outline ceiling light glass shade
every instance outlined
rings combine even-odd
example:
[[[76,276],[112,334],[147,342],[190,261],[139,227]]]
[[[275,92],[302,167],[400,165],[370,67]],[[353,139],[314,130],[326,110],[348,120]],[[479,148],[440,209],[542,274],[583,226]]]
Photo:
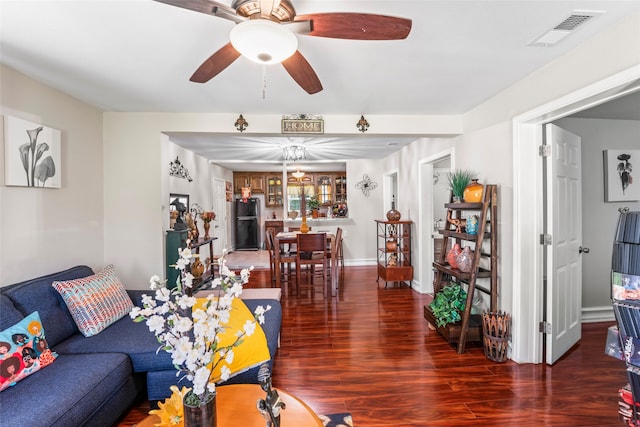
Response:
[[[288,58],[295,53],[298,47],[298,42],[296,36],[290,30],[279,24],[265,19],[253,19],[235,25],[230,32],[230,41],[233,47],[244,56],[253,61],[258,63],[267,64],[278,63]]]
[[[301,169],[297,169],[296,172],[293,172],[292,175],[293,176],[297,179],[303,178],[302,177],[306,174],[303,172],[299,170]]]
[[[284,160],[291,161],[295,161],[299,160],[306,159],[306,150],[304,146],[294,145],[283,147],[283,156]]]

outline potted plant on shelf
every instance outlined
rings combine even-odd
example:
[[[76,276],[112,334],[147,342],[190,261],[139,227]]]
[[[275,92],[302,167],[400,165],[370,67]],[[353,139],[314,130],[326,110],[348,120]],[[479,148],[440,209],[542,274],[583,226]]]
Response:
[[[456,169],[456,170],[447,174],[447,176],[450,188],[453,194],[453,202],[462,202],[465,188],[471,183],[472,179],[475,179],[477,174],[471,170],[465,169]]]
[[[318,218],[319,213],[320,203],[316,196],[311,196],[307,202],[307,206],[311,211],[312,217],[314,218]]]
[[[467,295],[466,291],[457,283],[450,283],[443,287],[436,295],[434,299],[429,305],[430,308],[436,321],[437,327],[443,327],[451,323],[457,322],[461,320],[461,313],[465,307]]]

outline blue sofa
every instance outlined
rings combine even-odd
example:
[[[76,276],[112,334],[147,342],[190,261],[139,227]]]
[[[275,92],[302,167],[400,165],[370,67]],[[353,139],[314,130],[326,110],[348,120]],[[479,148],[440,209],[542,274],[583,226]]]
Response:
[[[148,400],[152,402],[165,399],[170,395],[169,385],[177,384],[178,379],[169,354],[163,351],[156,353],[159,343],[143,322],[136,323],[127,315],[93,337],[84,337],[79,331],[62,298],[52,286],[52,282],[81,278],[95,273],[88,266],[77,266],[67,270],[0,288],[0,330],[6,329],[34,311],[39,311],[49,347],[59,355],[55,362],[0,392],[0,426],[110,426],[146,391]],[[270,368],[277,350],[282,316],[280,301],[273,299],[243,300],[251,312],[259,305],[271,305],[272,309],[266,313],[263,327],[271,356]],[[227,383],[258,383],[256,367],[232,378]],[[141,295],[152,291],[127,291],[135,305],[140,305]]]

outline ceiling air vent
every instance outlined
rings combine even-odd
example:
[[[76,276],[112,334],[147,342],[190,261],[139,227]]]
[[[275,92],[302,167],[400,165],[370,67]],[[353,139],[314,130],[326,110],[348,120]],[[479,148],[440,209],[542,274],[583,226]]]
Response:
[[[528,44],[530,46],[541,46],[545,47],[552,46],[556,44],[566,37],[572,32],[596,16],[604,13],[604,11],[590,11],[574,10],[571,14],[550,30],[546,32]]]

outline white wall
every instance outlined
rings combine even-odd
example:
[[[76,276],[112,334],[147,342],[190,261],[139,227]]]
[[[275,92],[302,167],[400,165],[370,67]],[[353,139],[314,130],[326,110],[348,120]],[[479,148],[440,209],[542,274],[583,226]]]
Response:
[[[583,281],[582,304],[583,310],[587,316],[591,312],[602,312],[604,306],[611,317],[612,316],[610,286],[610,275],[613,237],[619,215],[618,208],[625,207],[635,211],[640,210],[640,202],[604,202],[603,149],[633,149],[640,150],[640,121],[624,120],[611,120],[576,118],[569,117],[556,121],[555,124],[582,138],[582,211],[583,215],[582,246],[590,248],[590,253],[583,255],[583,268],[582,273]],[[636,169],[634,176],[640,177],[640,170]]]
[[[372,159],[366,160],[348,160],[346,168],[348,183],[347,197],[348,201],[349,217],[353,222],[341,226],[346,234],[343,245],[344,249],[344,256],[347,264],[367,265],[374,265],[376,261],[376,252],[377,248],[375,219],[384,219],[384,212],[381,208],[383,199],[382,182],[382,169],[380,160]],[[358,182],[362,181],[365,174],[369,176],[372,182],[377,182],[377,188],[371,191],[368,197],[359,189],[355,187]]]
[[[488,181],[500,184],[500,257],[501,308],[513,315],[513,358],[518,362],[539,362],[541,358],[541,336],[536,329],[542,315],[541,252],[537,237],[543,230],[541,222],[541,197],[540,160],[537,155],[536,132],[530,127],[523,128],[517,116],[526,113],[528,117],[540,108],[546,113],[553,110],[556,100],[571,94],[572,99],[580,100],[578,92],[592,85],[640,64],[640,11],[628,17],[615,26],[599,34],[551,63],[546,65],[464,115],[465,131],[455,152],[462,152],[476,144],[488,148],[495,153],[502,153],[499,159],[509,159],[505,162],[489,161],[496,169],[486,170]],[[460,167],[472,167],[471,159],[458,163]],[[540,116],[535,116],[535,120],[545,120]],[[512,163],[519,166],[514,170]],[[558,104],[557,109],[565,106]],[[513,151],[513,158],[508,158]]]
[[[166,219],[164,212],[169,186],[165,172],[169,159],[162,152],[162,146],[168,142],[168,137],[162,132],[230,132],[237,115],[231,114],[114,113],[104,113],[105,206],[105,256],[119,266],[119,274],[131,289],[147,289],[149,276],[163,272],[163,235]],[[357,222],[345,226],[345,256],[357,263],[370,262],[375,259],[375,240],[374,217],[382,218],[387,209],[382,210],[381,191],[374,191],[370,198],[351,198],[356,190],[354,186],[365,172],[381,183],[381,160],[358,160],[349,162],[346,169],[349,177],[349,203],[350,217],[357,218]],[[424,120],[403,116],[403,117],[377,117],[377,128],[383,134],[460,134],[461,122],[458,116],[425,116]],[[280,115],[256,116],[252,120],[252,133],[275,134],[280,132]],[[325,116],[326,132],[357,134],[352,117],[344,116]],[[128,206],[133,215],[121,215],[118,206]]]
[[[166,200],[162,206],[164,230],[169,229],[169,193],[184,194],[189,196],[189,210],[196,204],[205,211],[214,211],[214,190],[213,183],[214,177],[231,182],[232,171],[210,164],[208,160],[171,142],[167,142],[163,144],[163,158],[167,159],[164,167],[161,171],[168,184],[168,190],[166,194]],[[188,171],[191,181],[182,177],[169,176],[169,164],[178,158],[181,164]],[[202,220],[198,219],[197,224],[200,236],[204,236],[204,226]],[[208,247],[201,247],[201,260],[209,256]],[[227,212],[216,212],[216,219],[228,218]],[[209,235],[214,235],[211,229]],[[231,204],[226,204],[227,209]]]
[[[4,137],[0,135],[0,287],[23,280],[54,272],[80,264],[85,264],[98,271],[110,260],[105,262],[103,248],[103,176],[102,153],[102,112],[67,95],[52,89],[4,66],[0,66],[0,112],[3,116],[10,115],[61,130],[61,169],[62,189],[47,189],[4,186]],[[128,215],[126,209],[122,209],[123,215]]]

